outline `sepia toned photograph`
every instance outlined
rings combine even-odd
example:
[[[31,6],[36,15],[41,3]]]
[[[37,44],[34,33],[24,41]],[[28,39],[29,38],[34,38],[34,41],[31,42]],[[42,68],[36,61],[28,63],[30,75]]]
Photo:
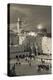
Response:
[[[51,6],[45,5],[47,6],[41,5],[37,5],[21,4],[16,4],[10,3],[12,4],[8,4],[7,7],[7,15],[8,23],[7,21],[8,35],[8,53],[7,57],[8,57],[7,59],[8,63],[7,63],[8,68],[7,70],[8,76],[18,76],[39,75],[52,74],[52,37],[51,33],[52,35],[51,28]]]

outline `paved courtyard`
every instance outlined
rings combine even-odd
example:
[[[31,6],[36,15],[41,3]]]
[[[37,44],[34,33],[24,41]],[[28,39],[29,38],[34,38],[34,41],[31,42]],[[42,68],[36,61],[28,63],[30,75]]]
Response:
[[[38,65],[42,64],[40,60],[37,59],[37,56],[34,61],[34,59],[27,61],[24,59],[20,59],[18,62],[17,59],[11,59],[10,62],[10,66],[11,70],[13,65],[14,67],[14,72],[17,73],[15,74],[19,76],[28,75],[38,75],[47,74],[51,74],[51,67],[49,66],[50,67],[49,70],[48,70],[41,68],[40,72],[39,70],[38,72]],[[50,65],[51,63],[52,62],[47,62],[43,65]],[[15,67],[14,65],[15,63]],[[30,63],[31,63],[31,64],[30,65]]]

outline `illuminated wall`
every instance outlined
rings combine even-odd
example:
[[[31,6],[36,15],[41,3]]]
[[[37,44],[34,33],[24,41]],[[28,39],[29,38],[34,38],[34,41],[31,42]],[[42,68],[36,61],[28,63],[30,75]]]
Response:
[[[51,54],[52,50],[52,41],[50,37],[48,37],[44,36],[42,39],[42,47],[43,53],[50,54]]]

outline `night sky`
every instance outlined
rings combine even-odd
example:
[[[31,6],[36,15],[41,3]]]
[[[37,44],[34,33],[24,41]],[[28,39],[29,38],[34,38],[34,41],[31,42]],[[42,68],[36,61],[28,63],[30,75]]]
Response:
[[[38,25],[41,24],[43,28],[46,28],[48,33],[51,33],[51,7],[49,6],[42,6],[32,5],[28,5],[14,4],[10,4],[10,25],[14,24],[13,25],[15,29],[16,27],[16,25],[18,17],[21,19],[22,23],[21,27],[25,30],[31,30],[29,31],[33,30],[36,31]]]

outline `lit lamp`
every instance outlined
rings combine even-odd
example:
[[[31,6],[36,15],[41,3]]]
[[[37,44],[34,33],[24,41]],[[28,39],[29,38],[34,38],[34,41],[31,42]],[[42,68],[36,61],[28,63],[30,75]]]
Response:
[[[37,27],[37,28],[40,32],[43,28],[43,27],[40,23]]]
[[[36,37],[37,35],[38,34],[34,32],[31,32],[27,35],[30,35]]]
[[[45,34],[47,31],[45,27],[43,27],[40,23],[37,27],[38,31],[38,33],[43,34]]]

